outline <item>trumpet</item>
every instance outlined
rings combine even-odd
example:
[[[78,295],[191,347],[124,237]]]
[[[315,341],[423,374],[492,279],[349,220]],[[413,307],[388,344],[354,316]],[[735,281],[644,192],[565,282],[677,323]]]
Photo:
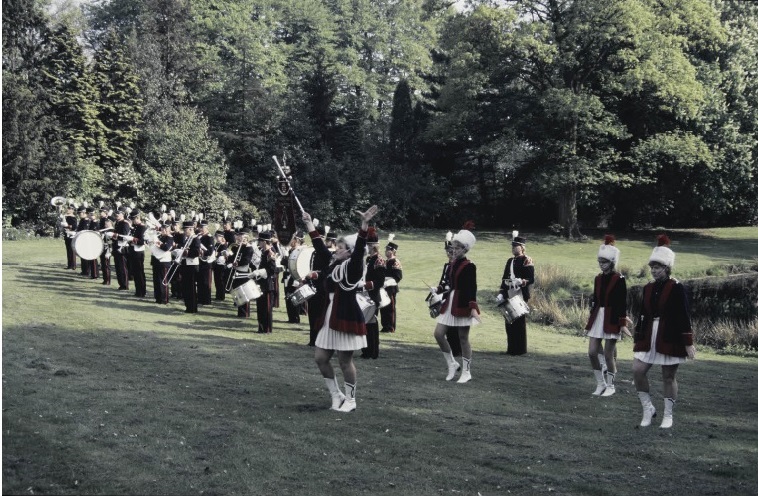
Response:
[[[179,254],[172,263],[162,281],[163,286],[168,286],[173,278],[176,274],[186,251],[196,236],[197,235],[191,235],[187,240],[184,245]]]

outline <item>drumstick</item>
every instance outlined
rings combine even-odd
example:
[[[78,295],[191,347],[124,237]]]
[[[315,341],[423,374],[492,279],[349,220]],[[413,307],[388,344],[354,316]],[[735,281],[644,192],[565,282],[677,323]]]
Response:
[[[302,213],[306,212],[305,211],[289,181],[287,177],[276,156],[276,155],[272,156],[272,157],[289,188]]]

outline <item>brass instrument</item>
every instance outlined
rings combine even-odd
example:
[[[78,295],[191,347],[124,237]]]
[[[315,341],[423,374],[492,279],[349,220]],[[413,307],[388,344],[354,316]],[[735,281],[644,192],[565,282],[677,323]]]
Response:
[[[227,247],[227,252],[235,251],[235,256],[232,262],[232,267],[230,271],[226,281],[225,288],[226,292],[230,292],[236,275],[236,269],[233,265],[237,264],[241,255],[243,244],[232,243]]]
[[[185,251],[189,248],[190,244],[194,239],[197,235],[191,235],[186,241],[178,256],[174,260],[168,270],[162,282],[163,286],[168,286],[178,270],[184,257]]]

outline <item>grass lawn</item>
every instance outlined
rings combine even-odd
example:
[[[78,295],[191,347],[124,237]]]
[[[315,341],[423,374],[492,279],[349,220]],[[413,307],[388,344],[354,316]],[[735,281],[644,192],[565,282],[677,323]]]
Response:
[[[404,274],[399,299],[398,333],[382,336],[380,360],[358,360],[357,412],[342,415],[328,410],[329,397],[307,344],[307,324],[287,324],[285,308],[275,310],[273,335],[257,335],[255,319],[239,320],[230,299],[188,316],[181,301],[162,307],[119,290],[105,286],[66,270],[63,241],[50,239],[3,242],[3,344],[3,494],[581,494],[603,495],[662,494],[758,494],[758,394],[758,360],[699,350],[698,359],[679,368],[680,389],[673,429],[637,428],[642,410],[630,379],[631,341],[620,342],[616,396],[593,398],[594,380],[586,356],[587,340],[530,323],[528,356],[506,357],[504,325],[492,303],[510,244],[498,233],[482,233],[470,256],[477,266],[483,324],[473,329],[472,381],[464,385],[445,382],[446,365],[432,338],[434,323],[425,309],[426,283],[436,284],[444,260],[442,231],[396,233]],[[716,265],[751,261],[758,253],[758,228],[703,230],[671,233],[677,255],[676,277],[701,276]],[[571,271],[588,286],[597,270],[595,259],[602,234],[587,242],[570,242],[528,231],[528,252],[538,264],[554,264]],[[618,235],[623,267],[641,268],[649,257],[654,234]],[[659,368],[650,371],[655,407],[663,411]]]

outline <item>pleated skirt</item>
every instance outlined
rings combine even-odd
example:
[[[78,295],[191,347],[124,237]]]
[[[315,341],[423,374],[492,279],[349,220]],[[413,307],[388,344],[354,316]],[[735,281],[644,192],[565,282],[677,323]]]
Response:
[[[324,324],[318,333],[315,344],[319,348],[327,350],[346,351],[355,351],[367,347],[367,339],[365,335],[362,336],[338,331],[334,330],[329,327],[330,316],[333,308],[333,303],[334,293],[329,293],[329,303],[326,314]]]
[[[436,319],[437,323],[450,327],[468,327],[478,325],[480,322],[470,317],[458,317],[452,315],[452,304],[454,300],[455,290],[452,290],[448,298],[448,305],[444,312],[438,315]]]
[[[592,327],[587,333],[587,337],[610,340],[618,340],[620,335],[621,334],[610,334],[604,332],[604,307],[600,307]]]
[[[679,357],[667,355],[659,353],[655,350],[655,345],[657,338],[659,323],[659,319],[655,318],[653,322],[651,342],[651,349],[648,351],[634,353],[634,358],[646,363],[656,365],[675,365],[686,361],[686,357]]]

